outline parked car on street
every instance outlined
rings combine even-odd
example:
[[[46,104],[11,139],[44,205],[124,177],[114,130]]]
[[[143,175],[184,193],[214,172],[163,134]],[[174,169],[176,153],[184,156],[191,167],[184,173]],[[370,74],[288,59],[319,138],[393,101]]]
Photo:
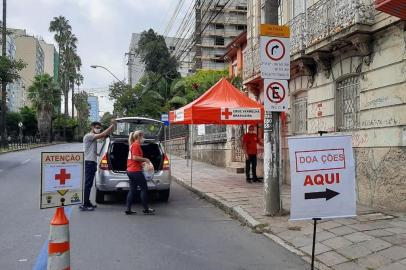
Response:
[[[117,127],[115,131],[98,146],[98,167],[95,184],[96,190],[96,203],[105,203],[105,195],[111,193],[129,190],[129,180],[126,173],[128,153],[129,151],[128,139],[129,133],[138,130],[142,130],[145,134],[142,149],[145,157],[149,159],[154,166],[155,171],[152,179],[147,180],[149,191],[157,192],[161,201],[168,201],[170,192],[171,176],[169,160],[164,148],[162,141],[164,130],[164,123],[153,119],[137,117],[117,118]]]

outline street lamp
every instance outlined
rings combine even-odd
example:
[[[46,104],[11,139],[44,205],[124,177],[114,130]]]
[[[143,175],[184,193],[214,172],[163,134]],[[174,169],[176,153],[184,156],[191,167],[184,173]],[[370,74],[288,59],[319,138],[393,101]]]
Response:
[[[97,65],[91,65],[90,67],[95,69],[97,68],[101,68],[105,70],[110,74],[117,80],[122,84],[125,86],[126,85],[124,81],[121,80],[110,71],[110,70],[103,66]]]

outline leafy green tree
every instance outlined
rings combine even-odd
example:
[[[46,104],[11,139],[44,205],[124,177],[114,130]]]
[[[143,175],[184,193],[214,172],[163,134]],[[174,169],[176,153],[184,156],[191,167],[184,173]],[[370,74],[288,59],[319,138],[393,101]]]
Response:
[[[33,109],[26,106],[20,109],[20,113],[22,118],[23,127],[23,131],[25,136],[34,136],[36,135],[38,130],[37,127],[37,122],[36,111]]]
[[[83,137],[89,125],[89,119],[88,121],[89,115],[90,107],[88,103],[88,94],[85,92],[75,93],[75,100],[74,98],[76,108],[78,113],[77,122],[78,120],[78,133],[79,137]]]
[[[100,122],[101,122],[104,128],[106,128],[110,126],[111,120],[113,117],[113,115],[109,112],[105,112],[101,118]]]
[[[20,78],[19,72],[27,65],[21,60],[18,61],[10,59],[6,56],[0,56],[0,84],[5,88],[7,84],[12,83]],[[0,120],[2,142],[5,144],[7,143],[6,139],[7,116],[3,112],[7,112],[6,103],[7,98],[6,96],[8,92],[4,91],[1,104],[0,108],[2,113],[1,122]]]
[[[200,70],[194,74],[190,76],[180,79],[182,80],[175,81],[171,88],[171,94],[172,98],[170,101],[171,105],[176,108],[187,103],[191,102],[197,98],[210,88],[222,78],[228,76],[228,72],[225,70],[218,71],[216,70]]]
[[[54,111],[55,104],[57,104],[60,96],[60,90],[53,80],[53,78],[48,74],[44,74],[35,76],[33,83],[28,90],[28,97],[31,101],[37,113],[38,124],[38,128],[40,135],[41,141],[50,142],[51,138],[51,131],[52,119]]]
[[[19,132],[19,127],[18,125],[22,120],[21,114],[17,112],[8,112],[6,115],[6,123],[8,134],[8,136],[14,137],[18,136]]]
[[[140,39],[138,43],[138,47],[137,52],[140,56],[142,60],[145,64],[145,72],[152,72],[161,75],[165,77],[169,80],[176,78],[180,76],[177,70],[178,63],[175,57],[171,55],[167,47],[165,40],[163,36],[157,34],[153,29],[150,29],[141,33]]]
[[[114,113],[119,116],[141,116],[145,117],[158,118],[162,109],[162,105],[164,102],[163,98],[158,91],[152,89],[152,85],[148,85],[144,76],[137,85],[133,88],[127,85],[125,86],[120,83],[115,83],[110,86],[110,92],[109,97],[115,100],[114,105]]]

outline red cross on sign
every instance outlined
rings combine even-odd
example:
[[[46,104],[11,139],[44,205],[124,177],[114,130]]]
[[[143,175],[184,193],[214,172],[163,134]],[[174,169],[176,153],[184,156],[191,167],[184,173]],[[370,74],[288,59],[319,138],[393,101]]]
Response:
[[[232,114],[234,113],[230,112],[228,108],[225,108],[223,112],[221,113],[224,117],[227,121],[228,120],[230,116],[234,115]]]
[[[66,169],[62,169],[61,168],[60,173],[55,175],[55,179],[56,181],[60,181],[60,185],[65,185],[66,180],[69,180],[71,178],[71,174],[70,173],[66,173]]]

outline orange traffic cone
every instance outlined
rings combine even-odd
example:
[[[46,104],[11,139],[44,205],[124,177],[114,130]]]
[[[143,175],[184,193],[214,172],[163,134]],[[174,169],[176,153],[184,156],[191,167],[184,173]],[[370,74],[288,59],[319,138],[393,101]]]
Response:
[[[70,270],[70,255],[69,232],[69,221],[65,215],[64,208],[62,207],[57,208],[54,216],[50,224],[50,230],[48,252],[48,261],[47,270]]]

